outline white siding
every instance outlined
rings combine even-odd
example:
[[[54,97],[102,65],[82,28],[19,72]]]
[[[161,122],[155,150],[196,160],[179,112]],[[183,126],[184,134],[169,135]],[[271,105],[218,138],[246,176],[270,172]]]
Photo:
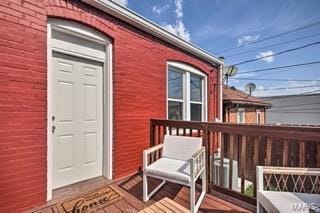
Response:
[[[267,110],[266,115],[266,120],[268,124],[274,124],[278,123],[287,124],[305,124],[320,125],[320,94],[316,94],[312,95],[287,96],[270,97],[260,98],[272,104],[271,108]]]

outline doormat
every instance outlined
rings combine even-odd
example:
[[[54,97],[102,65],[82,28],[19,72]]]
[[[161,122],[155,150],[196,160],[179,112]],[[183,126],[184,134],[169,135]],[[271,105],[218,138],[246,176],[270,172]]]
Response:
[[[70,213],[86,212],[87,213],[94,212],[111,204],[123,198],[122,194],[117,190],[110,186],[105,186],[105,187],[94,190],[90,192],[77,197],[66,200],[46,207],[35,211],[33,213]]]

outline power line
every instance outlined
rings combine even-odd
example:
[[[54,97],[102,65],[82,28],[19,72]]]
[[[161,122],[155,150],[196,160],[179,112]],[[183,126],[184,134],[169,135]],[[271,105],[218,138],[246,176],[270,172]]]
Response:
[[[279,74],[280,73],[292,71],[293,70],[291,70],[287,68],[288,69],[277,71],[278,70],[274,71],[271,71],[263,74],[259,74],[259,77],[261,77],[269,75],[276,73]],[[306,70],[309,71],[313,71],[311,70]]]
[[[293,70],[287,69],[286,70],[278,71],[272,71],[274,72],[271,71],[267,73],[261,74],[258,76],[260,77],[273,74],[275,73],[279,74],[280,73],[291,71]]]
[[[296,64],[288,65],[276,67],[267,68],[263,69],[252,70],[243,72],[239,72],[238,74],[252,73],[261,72],[267,71],[269,70],[273,70],[282,69],[295,67],[304,66],[318,64],[320,64],[320,61],[313,61],[315,62],[311,62]]]
[[[320,113],[316,111],[314,112],[308,112],[294,111],[290,112],[276,111],[268,111],[268,113],[282,113],[280,114],[285,113],[283,114],[287,113],[302,114],[313,114],[317,115]]]
[[[216,54],[219,54],[224,52],[228,52],[228,51],[240,48],[254,44],[269,40],[275,38],[295,32],[300,31],[300,30],[315,26],[319,24],[320,24],[320,22],[315,22],[310,24],[291,30],[286,32],[273,35],[269,37],[252,42],[251,42],[235,47],[222,50],[216,52]]]
[[[283,112],[287,112],[299,110],[300,111],[305,111],[316,110],[320,110],[320,108],[309,108],[305,109],[289,109],[275,110],[269,110],[269,112],[274,111],[281,112],[279,111]]]
[[[273,96],[269,97],[271,96],[262,97],[258,97],[268,102],[269,101],[275,100],[278,99],[288,98],[289,97],[290,99],[290,95],[292,97],[299,97],[301,95],[316,95],[320,94],[320,93],[316,93],[319,92],[320,92],[320,89],[316,89],[318,90],[314,90],[309,92],[304,92],[296,94],[286,95],[282,95],[271,97]]]
[[[320,102],[316,103],[313,103],[299,104],[283,105],[277,106],[272,106],[272,109],[276,109],[290,107],[296,107],[305,106],[316,105],[320,105]]]
[[[232,57],[245,54],[258,51],[258,50],[262,50],[268,48],[279,46],[301,40],[308,38],[314,37],[320,35],[320,33],[316,33],[311,35],[306,36],[291,40],[284,42],[277,43],[272,45],[265,46],[260,48],[252,49],[254,50],[245,51],[238,53],[224,56],[225,58]]]
[[[254,91],[265,91],[276,90],[280,90],[295,89],[302,88],[315,87],[319,87],[320,85],[309,85],[307,86],[303,86],[289,87],[275,88],[261,89],[260,90],[258,89]]]
[[[259,78],[261,79],[257,78],[231,78],[229,79],[236,80],[257,80],[272,81],[320,81],[320,80],[316,80],[306,79],[302,80],[302,79],[295,80],[291,79],[267,79]]]
[[[281,51],[277,53],[272,54],[265,56],[254,59],[248,60],[241,62],[231,65],[232,66],[236,66],[241,65],[243,64],[252,62],[264,59],[265,58],[266,58],[278,55],[290,52],[295,51],[306,48],[311,46],[318,45],[320,44],[320,41],[311,43],[298,47],[282,51]]]

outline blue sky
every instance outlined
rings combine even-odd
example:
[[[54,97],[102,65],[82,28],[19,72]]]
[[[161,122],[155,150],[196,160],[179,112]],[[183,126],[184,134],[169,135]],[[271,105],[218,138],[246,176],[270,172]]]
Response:
[[[320,41],[320,2],[316,0],[244,0],[150,0],[146,1],[138,0],[117,0],[130,9],[140,14],[150,20],[162,26],[171,32],[193,43],[212,54],[225,57],[227,65],[233,64],[289,49]],[[319,86],[284,90],[256,91],[254,95],[261,96],[305,93],[320,90],[320,64],[286,69],[246,74],[239,74],[245,71],[317,61],[320,61],[320,44],[311,47],[249,63],[238,66],[239,72],[234,78],[258,78],[287,79],[291,81],[267,81],[245,80],[230,80],[228,84],[242,90],[249,81],[255,83],[258,90],[292,87],[300,87],[317,85]],[[289,31],[315,22],[319,23],[311,27],[270,40],[224,52],[221,51],[254,41],[260,40],[270,36]],[[296,81],[310,79],[315,81]],[[276,44],[282,44],[277,46],[269,47]]]

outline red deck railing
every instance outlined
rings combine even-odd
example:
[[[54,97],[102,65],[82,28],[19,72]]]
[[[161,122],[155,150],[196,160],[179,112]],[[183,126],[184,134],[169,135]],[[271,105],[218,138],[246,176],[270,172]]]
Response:
[[[282,126],[221,123],[196,122],[184,121],[161,120],[152,119],[150,126],[150,145],[152,146],[163,142],[163,138],[164,134],[203,137],[203,143],[206,148],[207,154],[207,159],[206,163],[207,167],[208,183],[208,188],[209,192],[227,195],[248,204],[255,205],[256,187],[256,165],[317,168],[320,168],[320,127],[310,127]],[[221,151],[219,158],[213,157],[218,150],[219,142]],[[149,160],[154,161],[160,155],[156,154]],[[239,185],[239,189],[235,189],[233,185]],[[229,177],[224,177],[226,170]],[[227,166],[218,166],[227,164]],[[236,181],[240,183],[234,183]]]

